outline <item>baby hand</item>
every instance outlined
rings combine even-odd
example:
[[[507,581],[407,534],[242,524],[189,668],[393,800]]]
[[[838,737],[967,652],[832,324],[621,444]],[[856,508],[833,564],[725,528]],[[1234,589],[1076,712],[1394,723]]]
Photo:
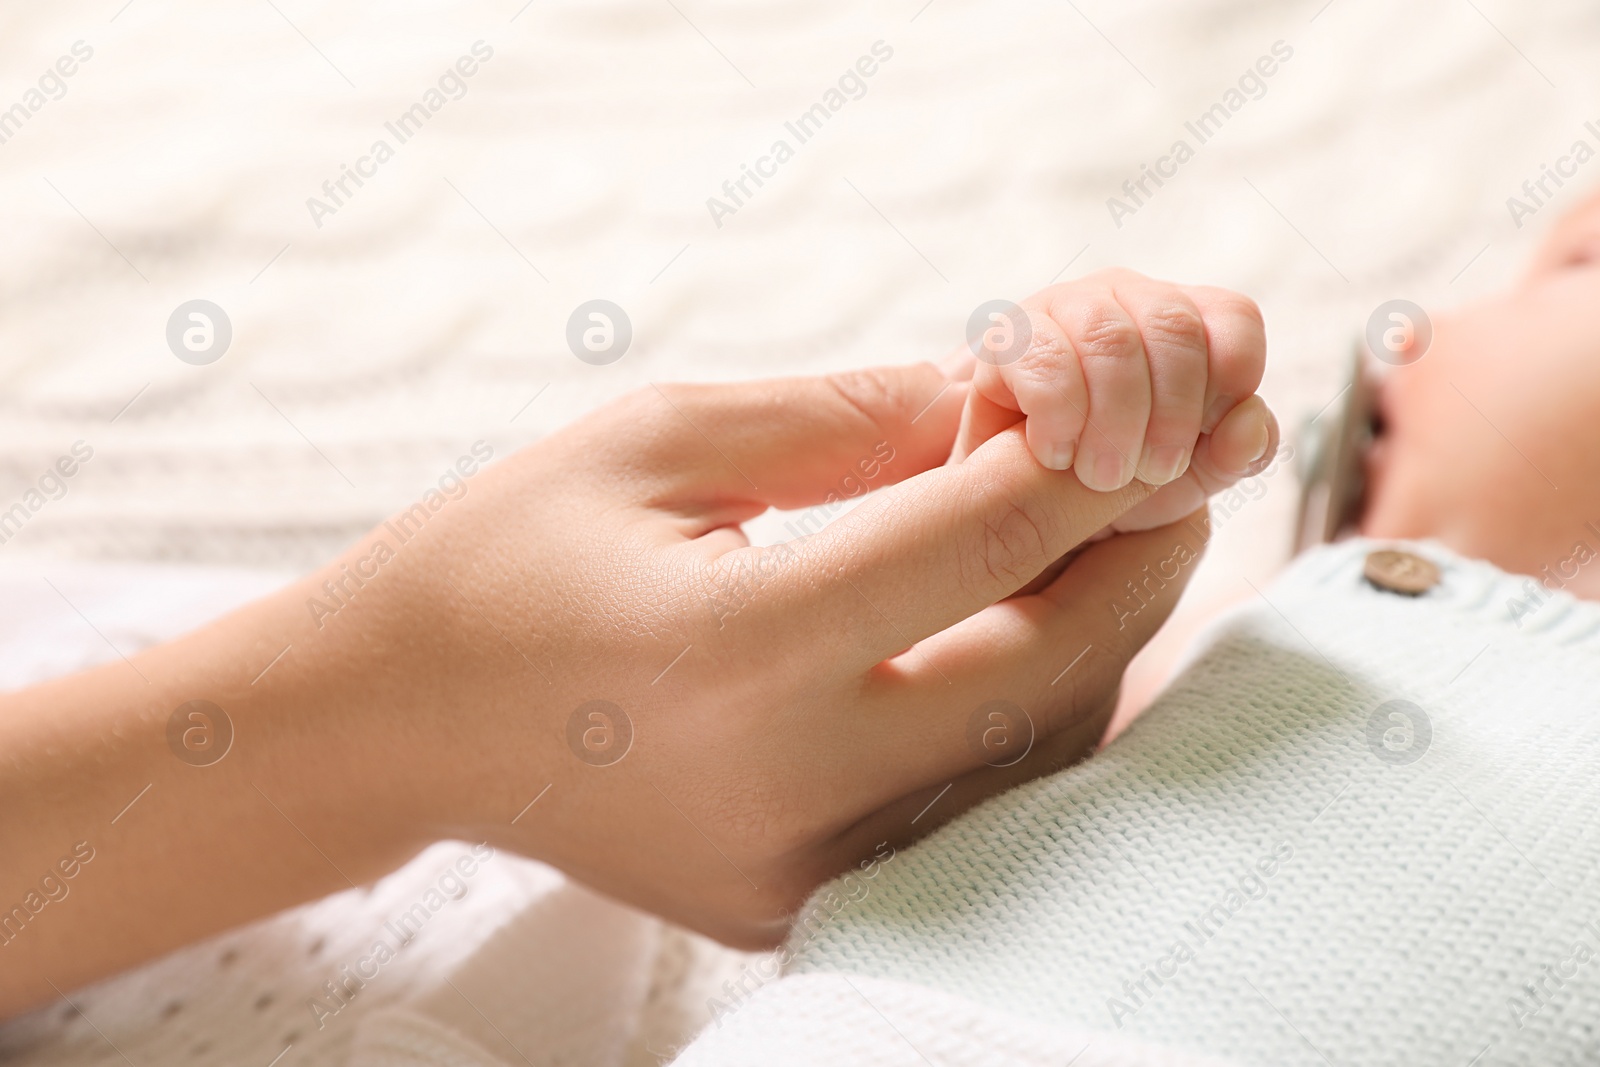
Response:
[[[1114,524],[1120,530],[1148,528],[1181,518],[1199,506],[1207,496],[1259,471],[1270,462],[1279,435],[1274,417],[1256,393],[1265,367],[1265,336],[1260,311],[1250,299],[1222,289],[1157,281],[1117,268],[1047,288],[1023,301],[1020,314],[996,315],[971,366],[972,382],[954,456],[958,460],[1023,416],[1029,449],[1046,468],[1073,471],[1087,489],[1112,492],[1136,479],[1163,489]]]

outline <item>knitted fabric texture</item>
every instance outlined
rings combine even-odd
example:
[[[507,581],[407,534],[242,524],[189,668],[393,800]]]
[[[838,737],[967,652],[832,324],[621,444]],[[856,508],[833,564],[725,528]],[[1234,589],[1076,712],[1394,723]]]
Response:
[[[887,979],[837,974],[794,975],[755,990],[724,1026],[712,1025],[673,1067],[810,1067],[814,1065],[880,1067],[1064,1067],[1235,1067],[1223,1060],[1193,1056],[1113,1034],[1042,1023],[924,987]]]
[[[1355,540],[1310,553],[1254,603],[1223,620],[1180,678],[1134,726],[1092,760],[989,801],[886,864],[870,883],[821,889],[856,898],[821,926],[793,935],[794,971],[912,982],[1042,1024],[1138,1040],[1243,1064],[1594,1063],[1600,1054],[1600,907],[1593,890],[1600,849],[1596,693],[1600,686],[1600,609],[1557,593],[1516,619],[1509,603],[1527,601],[1526,582],[1428,544],[1408,547],[1441,565],[1442,582],[1417,598],[1381,591],[1361,577],[1370,543]]]

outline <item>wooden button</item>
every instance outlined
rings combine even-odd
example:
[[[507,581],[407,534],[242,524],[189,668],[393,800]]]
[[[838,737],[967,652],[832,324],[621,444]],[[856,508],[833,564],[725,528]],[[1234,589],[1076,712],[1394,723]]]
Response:
[[[1376,587],[1388,591],[1411,596],[1419,595],[1437,585],[1441,574],[1436,564],[1411,553],[1398,550],[1379,550],[1371,553],[1365,558],[1364,577]]]

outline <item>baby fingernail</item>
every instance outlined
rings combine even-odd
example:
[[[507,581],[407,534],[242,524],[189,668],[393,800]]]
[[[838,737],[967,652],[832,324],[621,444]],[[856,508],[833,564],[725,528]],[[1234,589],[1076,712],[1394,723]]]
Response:
[[[1203,434],[1212,432],[1227,414],[1232,410],[1236,403],[1233,398],[1226,396],[1217,396],[1204,415],[1201,429]]]
[[[1052,443],[1046,447],[1047,457],[1044,461],[1044,465],[1049,469],[1059,471],[1065,471],[1072,467],[1076,454],[1076,442],[1069,441],[1065,442]]]
[[[1126,465],[1122,456],[1114,450],[1106,450],[1087,456],[1080,457],[1077,471],[1080,481],[1089,489],[1101,492],[1107,492],[1122,488],[1126,483],[1125,469]]]
[[[1247,470],[1261,460],[1267,452],[1270,441],[1270,429],[1267,410],[1263,404],[1259,411],[1252,413],[1247,429],[1244,430],[1242,435],[1250,444],[1247,451],[1251,457],[1243,469]]]
[[[1170,445],[1154,447],[1146,445],[1139,466],[1139,475],[1142,480],[1151,485],[1164,485],[1175,480],[1187,469],[1190,457],[1189,451],[1181,446]]]

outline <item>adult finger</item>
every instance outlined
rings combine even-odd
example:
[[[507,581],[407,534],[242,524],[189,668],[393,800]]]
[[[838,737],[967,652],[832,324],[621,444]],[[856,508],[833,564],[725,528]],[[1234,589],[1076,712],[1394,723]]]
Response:
[[[950,462],[961,463],[984,442],[1003,430],[1022,421],[1024,416],[1020,411],[990,399],[975,388],[968,392]]]
[[[1213,434],[1202,435],[1196,447],[1190,468],[1175,482],[1162,486],[1156,494],[1129,511],[1112,524],[1117,531],[1148,529],[1175,521],[1204,504],[1206,499],[1260,473],[1274,461],[1278,451],[1279,429],[1274,415],[1259,396],[1251,396],[1225,416]]]
[[[796,557],[774,583],[762,617],[771,633],[802,656],[823,648],[843,670],[864,670],[1016,592],[1062,555],[1154,491],[1138,481],[1110,494],[1087,490],[1071,472],[1050,471],[1039,465],[1028,449],[1021,426],[1012,426],[993,437],[963,463],[931,469],[870,500],[801,544]]]
[[[811,377],[706,385],[653,385],[633,395],[609,414],[631,431],[614,442],[614,467],[631,480],[650,483],[650,495],[697,512],[710,501],[746,511],[767,507],[794,508],[855,496],[944,462],[953,444],[966,385],[951,380],[930,362]],[[649,432],[635,432],[642,421]]]
[[[926,656],[941,666],[946,679],[915,675],[882,681],[869,698],[883,701],[859,744],[860,751],[897,754],[887,766],[880,754],[873,759],[873,782],[883,799],[878,811],[841,835],[842,855],[858,844],[915,838],[980,801],[1030,779],[1062,769],[1094,751],[1114,711],[1120,681],[1129,662],[1169,617],[1202,554],[1208,530],[1202,511],[1167,527],[1113,538],[1087,548],[1043,594],[1007,602],[923,645]],[[919,817],[937,795],[938,803]]]
[[[1209,530],[1203,510],[1165,527],[1116,537],[1089,546],[1042,592],[1005,601],[923,642],[874,674],[866,698],[878,709],[861,730],[868,748],[903,753],[902,784],[978,769],[982,763],[1010,763],[1007,752],[1081,726],[1084,718],[1114,698],[1123,670],[1169,615],[1203,555]]]

